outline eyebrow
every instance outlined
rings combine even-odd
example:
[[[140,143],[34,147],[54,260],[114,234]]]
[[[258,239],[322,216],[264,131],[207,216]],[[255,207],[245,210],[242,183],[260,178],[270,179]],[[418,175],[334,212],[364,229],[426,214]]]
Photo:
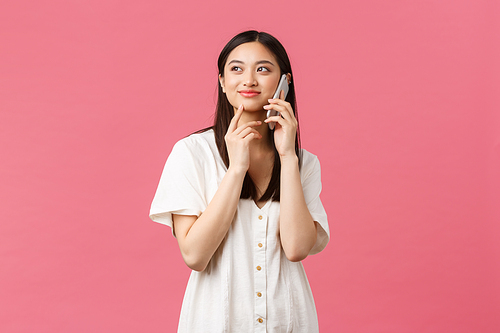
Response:
[[[274,66],[276,66],[271,61],[265,60],[260,60],[255,63],[256,65],[263,64],[268,64]],[[229,65],[233,63],[244,64],[244,62],[240,60],[238,60],[234,59],[236,60],[232,60],[227,64]]]

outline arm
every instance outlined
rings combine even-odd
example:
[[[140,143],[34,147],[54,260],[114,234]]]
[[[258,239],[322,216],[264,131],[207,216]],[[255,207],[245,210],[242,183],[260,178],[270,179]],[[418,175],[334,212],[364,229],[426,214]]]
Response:
[[[198,271],[204,270],[228,231],[234,217],[238,203],[244,178],[249,166],[249,144],[253,139],[261,139],[261,135],[252,127],[258,126],[262,122],[254,121],[236,127],[243,111],[241,106],[233,118],[225,136],[230,162],[229,168],[213,198],[205,210],[199,217],[193,216],[173,215],[174,229],[184,261],[191,269]]]
[[[216,193],[204,212],[199,217],[195,216],[173,215],[173,219],[176,237],[184,260],[188,267],[194,270],[199,271],[203,271],[225,236],[230,226],[234,216],[238,202],[245,174],[242,175],[229,169],[222,181]]]
[[[298,157],[294,154],[293,156],[281,158],[281,177],[280,220],[280,235],[281,243],[287,257],[291,261],[300,261],[306,258],[308,254],[316,242],[317,228],[316,222],[314,222],[306,204],[303,192],[300,176],[298,162]]]
[[[280,227],[279,225],[281,244],[287,258],[291,261],[300,261],[306,258],[308,254],[315,244],[317,235],[317,225],[310,213],[306,204],[301,183],[298,161],[295,151],[295,139],[297,127],[297,122],[292,109],[289,103],[284,101],[283,92],[280,99],[269,100],[271,105],[265,106],[266,109],[273,109],[280,112],[281,116],[270,117],[264,122],[276,122],[274,137],[275,135],[275,140],[276,148],[280,156],[281,163],[280,204]]]

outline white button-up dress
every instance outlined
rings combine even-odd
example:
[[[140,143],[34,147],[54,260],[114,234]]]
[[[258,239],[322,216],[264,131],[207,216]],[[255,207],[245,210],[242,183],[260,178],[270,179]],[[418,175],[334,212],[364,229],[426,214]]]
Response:
[[[232,225],[226,236],[204,271],[191,273],[185,294],[177,332],[198,333],[211,332],[318,332],[318,321],[312,293],[301,262],[292,262],[287,259],[281,246],[279,232],[279,202],[268,201],[260,210],[251,199],[240,199]],[[150,216],[152,220],[172,227],[172,214],[200,216],[210,202],[227,170],[217,150],[213,130],[191,135],[176,143],[166,163],[151,207]],[[319,253],[329,241],[329,231],[326,213],[320,199],[321,186],[320,165],[316,156],[303,149],[303,162],[300,173],[306,203],[314,220],[318,223],[317,240],[310,254]]]

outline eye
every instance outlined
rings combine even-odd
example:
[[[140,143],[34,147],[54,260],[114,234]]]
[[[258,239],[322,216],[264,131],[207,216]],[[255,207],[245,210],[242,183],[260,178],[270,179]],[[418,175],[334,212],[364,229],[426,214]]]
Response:
[[[233,66],[232,68],[231,66],[231,71],[242,71],[242,69],[241,68],[237,66]]]
[[[257,70],[257,72],[269,72],[270,70],[266,67],[259,67]]]

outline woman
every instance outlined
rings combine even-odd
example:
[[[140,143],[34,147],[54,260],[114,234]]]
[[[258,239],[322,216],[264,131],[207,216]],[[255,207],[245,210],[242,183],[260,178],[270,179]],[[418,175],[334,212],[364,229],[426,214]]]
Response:
[[[178,332],[318,332],[318,326],[313,297],[301,261],[308,255],[320,252],[330,239],[326,215],[319,197],[321,186],[319,161],[315,156],[299,148],[298,123],[295,114],[295,93],[291,66],[285,50],[278,40],[265,32],[247,31],[236,35],[222,50],[218,60],[219,76],[218,100],[214,126],[183,139],[176,143],[166,163],[151,209],[150,216],[152,220],[169,225],[178,242],[185,263],[193,270],[185,293]],[[289,91],[287,98],[271,99],[283,74],[287,76]],[[266,119],[267,110],[279,111],[279,115]],[[275,125],[274,130],[270,130],[269,122]]]

